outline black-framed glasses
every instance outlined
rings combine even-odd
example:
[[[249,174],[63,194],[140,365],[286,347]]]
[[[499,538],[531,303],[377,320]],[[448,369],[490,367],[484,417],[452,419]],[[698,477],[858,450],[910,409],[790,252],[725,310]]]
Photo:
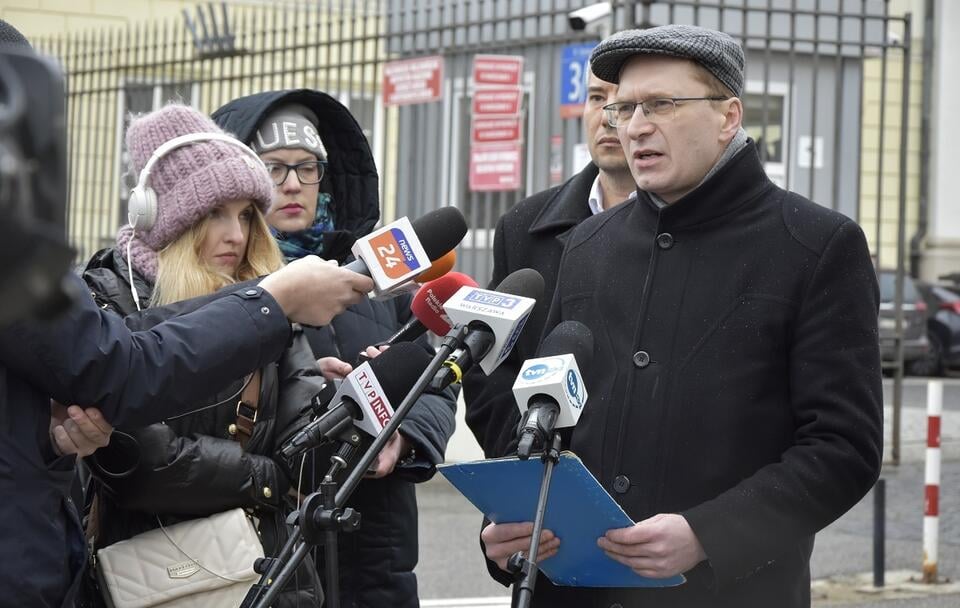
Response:
[[[324,174],[326,165],[326,161],[311,160],[313,161],[306,161],[295,164],[289,164],[273,161],[265,161],[265,165],[274,184],[278,186],[282,185],[286,180],[291,169],[295,172],[300,183],[306,185],[316,184],[320,182]]]
[[[602,108],[609,126],[614,128],[626,126],[633,117],[638,106],[642,108],[644,118],[653,123],[659,124],[672,121],[675,117],[677,102],[698,101],[724,101],[731,97],[709,96],[711,97],[689,97],[655,98],[639,101],[624,101],[611,103]]]

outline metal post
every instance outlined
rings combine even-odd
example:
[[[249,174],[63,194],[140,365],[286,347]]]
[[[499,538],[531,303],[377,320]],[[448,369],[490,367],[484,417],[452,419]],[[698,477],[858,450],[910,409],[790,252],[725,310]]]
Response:
[[[873,549],[873,584],[875,588],[882,588],[885,584],[885,480],[881,478],[876,483],[874,489],[874,526]]]
[[[928,382],[927,397],[928,425],[925,470],[925,502],[923,532],[923,555],[922,578],[924,583],[937,583],[939,500],[939,491],[941,464],[940,441],[940,433],[943,396],[943,383],[939,379]]]
[[[898,466],[900,461],[902,401],[903,359],[903,285],[906,224],[907,166],[909,127],[910,73],[912,32],[911,27],[912,14],[908,12],[904,16],[903,52],[902,57],[903,63],[902,78],[899,170],[897,253],[895,299],[896,321],[896,359],[897,365],[894,378],[893,440],[893,463]]]

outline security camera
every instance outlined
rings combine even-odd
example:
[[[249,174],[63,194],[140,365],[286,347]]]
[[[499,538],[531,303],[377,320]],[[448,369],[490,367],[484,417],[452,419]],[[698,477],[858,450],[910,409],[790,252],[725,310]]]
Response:
[[[612,8],[610,2],[598,2],[584,7],[568,13],[568,19],[571,29],[578,31],[582,31],[599,27],[603,24],[603,20],[611,14]]]

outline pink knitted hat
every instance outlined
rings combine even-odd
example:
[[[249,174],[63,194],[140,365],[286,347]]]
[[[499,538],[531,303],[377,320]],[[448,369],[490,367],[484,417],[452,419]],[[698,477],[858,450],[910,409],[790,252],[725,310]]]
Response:
[[[147,183],[157,194],[158,207],[156,221],[151,229],[134,234],[130,226],[124,226],[117,235],[117,243],[123,256],[127,257],[127,245],[133,234],[130,255],[132,265],[151,282],[157,278],[157,252],[173,242],[220,204],[233,199],[251,199],[264,214],[269,210],[274,188],[267,171],[239,147],[220,141],[201,141],[178,148],[165,155],[154,164]],[[190,133],[224,133],[211,119],[189,106],[173,104],[133,120],[127,130],[126,141],[134,171],[138,176],[156,149],[173,138]]]

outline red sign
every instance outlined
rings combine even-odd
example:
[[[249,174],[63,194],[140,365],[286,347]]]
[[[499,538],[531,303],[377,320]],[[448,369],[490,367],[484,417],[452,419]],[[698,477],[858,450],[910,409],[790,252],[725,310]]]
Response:
[[[581,103],[576,104],[564,104],[560,106],[560,117],[563,119],[580,118],[583,114],[584,105]]]
[[[500,142],[506,141],[511,142],[520,141],[520,117],[484,118],[475,117],[472,122],[472,142],[477,143]]]
[[[383,65],[383,97],[385,106],[416,104],[435,101],[441,98],[441,87],[443,80],[443,56],[430,56],[404,60],[392,61]]]
[[[510,87],[506,88],[500,88],[478,89],[474,91],[472,109],[473,115],[484,114],[514,115],[519,114],[521,99],[521,90],[517,87]]]
[[[469,185],[470,191],[476,192],[485,191],[507,191],[516,190],[521,187],[520,177],[522,146],[518,143],[477,144],[470,148]]]
[[[494,55],[475,55],[473,65],[473,75],[475,85],[480,86],[486,85],[503,86],[519,86],[523,70],[524,56]]]

